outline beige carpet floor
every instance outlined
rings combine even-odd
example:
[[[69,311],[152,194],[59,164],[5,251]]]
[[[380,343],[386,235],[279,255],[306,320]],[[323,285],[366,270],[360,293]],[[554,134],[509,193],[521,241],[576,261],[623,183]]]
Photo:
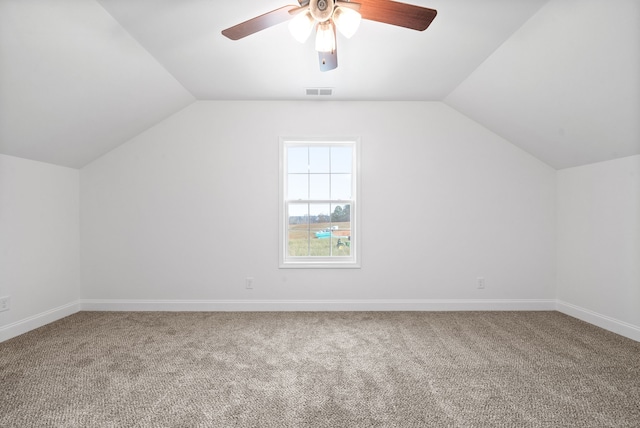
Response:
[[[0,427],[518,427],[640,427],[640,344],[556,312],[379,312],[259,313],[81,312],[0,344]]]

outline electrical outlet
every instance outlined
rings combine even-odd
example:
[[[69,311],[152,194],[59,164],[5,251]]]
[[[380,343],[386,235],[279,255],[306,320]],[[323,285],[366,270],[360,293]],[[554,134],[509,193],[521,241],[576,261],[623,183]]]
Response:
[[[484,277],[478,277],[477,280],[477,288],[480,289],[484,289],[485,287],[485,281]]]
[[[253,289],[254,279],[253,277],[247,277],[246,279],[245,286],[246,284],[246,289]]]
[[[0,297],[0,312],[4,311],[8,311],[10,308],[10,296],[3,296],[5,297]]]

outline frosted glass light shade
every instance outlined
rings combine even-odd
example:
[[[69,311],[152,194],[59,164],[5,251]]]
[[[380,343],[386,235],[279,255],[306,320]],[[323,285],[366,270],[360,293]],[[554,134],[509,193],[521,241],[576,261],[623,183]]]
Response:
[[[360,24],[361,20],[361,15],[356,11],[352,9],[338,6],[335,9],[333,16],[333,20],[337,28],[346,38],[350,38],[354,35],[358,28]]]
[[[319,23],[317,26],[315,47],[318,52],[331,52],[335,51],[335,32],[331,20]]]
[[[311,14],[309,10],[304,13],[299,14],[289,22],[289,29],[292,35],[298,42],[303,43],[307,40],[313,28],[315,21]]]

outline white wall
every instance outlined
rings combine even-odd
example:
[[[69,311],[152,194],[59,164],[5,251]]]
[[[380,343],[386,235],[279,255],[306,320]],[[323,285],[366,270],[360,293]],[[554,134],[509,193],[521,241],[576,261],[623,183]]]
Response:
[[[560,309],[570,314],[640,341],[640,155],[629,157],[558,171],[558,276],[557,293]]]
[[[0,313],[0,341],[82,309],[247,309],[379,309],[552,308],[557,297],[559,310],[640,341],[640,155],[557,172],[441,103],[409,102],[197,102],[79,171],[0,154],[0,296],[12,295],[12,310]],[[277,255],[278,136],[362,136],[362,236],[363,268],[358,270],[279,270]],[[255,290],[244,289],[244,277],[255,277]],[[486,277],[486,290],[476,290],[475,277]],[[80,286],[80,253],[82,257],[82,290]]]
[[[72,169],[4,155],[0,155],[0,296],[11,295],[11,310],[0,313],[0,341],[42,325],[78,310],[79,286],[79,170]]]
[[[249,302],[280,301],[326,302],[309,308],[328,308],[326,301],[420,301],[446,299],[502,302],[511,299],[547,304],[555,298],[555,171],[442,103],[407,102],[197,102],[92,163],[81,170],[81,235],[83,308],[118,308],[114,302],[204,301]],[[278,270],[278,136],[362,136],[362,191],[362,270]],[[255,289],[246,291],[243,280],[249,276],[255,277]],[[486,290],[475,289],[477,276],[486,277]],[[175,305],[150,307],[179,308]]]

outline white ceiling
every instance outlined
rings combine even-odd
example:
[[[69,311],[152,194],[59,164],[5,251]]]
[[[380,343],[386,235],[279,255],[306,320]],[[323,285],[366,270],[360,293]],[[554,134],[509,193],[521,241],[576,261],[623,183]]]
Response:
[[[235,0],[231,2],[203,0],[0,0],[0,153],[79,168],[196,100],[245,99],[307,99],[305,87],[333,87],[332,100],[424,100],[445,102],[554,167],[561,168],[640,153],[640,36],[640,3],[636,0],[412,0],[407,2],[439,10],[437,18],[424,33],[364,20],[353,39],[338,38],[338,70],[320,73],[312,41],[299,45],[290,35],[284,23],[235,42],[222,36],[220,30],[294,1],[268,0]]]

